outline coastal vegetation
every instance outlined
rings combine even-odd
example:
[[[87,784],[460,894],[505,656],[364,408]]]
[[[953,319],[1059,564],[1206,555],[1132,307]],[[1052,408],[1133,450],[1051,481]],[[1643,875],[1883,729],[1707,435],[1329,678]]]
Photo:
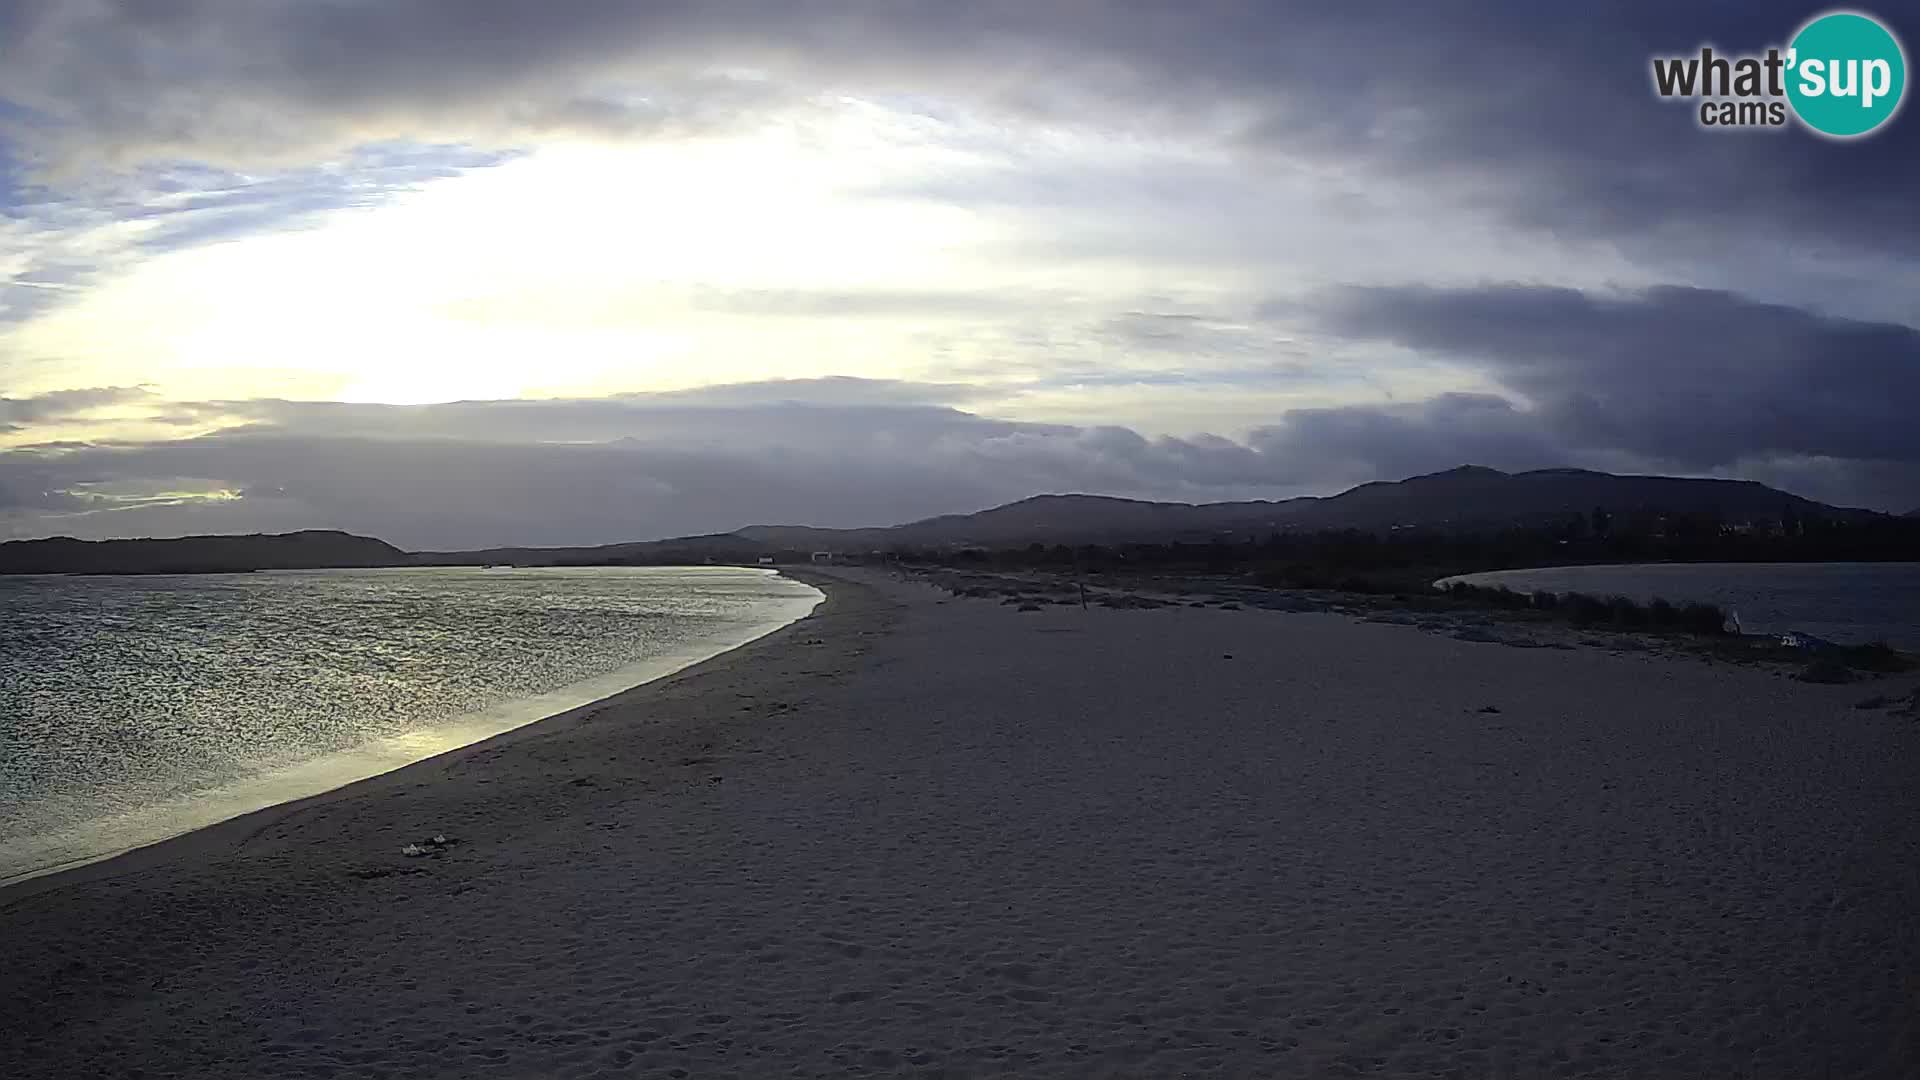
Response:
[[[1258,539],[1065,545],[1035,542],[994,547],[897,549],[889,554],[903,561],[1019,567],[1075,567],[1088,572],[1118,573],[1141,569],[1255,573],[1268,585],[1365,593],[1403,592],[1449,576],[1528,567],[1631,563],[1920,561],[1920,520],[1885,516],[1844,520],[1783,513],[1777,521],[1730,526],[1711,515],[1631,515],[1600,508],[1543,525],[1467,531],[1434,527],[1378,530],[1340,529],[1311,532],[1271,532]]]
[[[1455,576],[1504,569],[1595,564],[1904,561],[1920,558],[1920,522],[1895,517],[1840,522],[1788,515],[1773,529],[1730,529],[1705,522],[1647,521],[1598,509],[1578,522],[1478,532],[1333,530],[1308,534],[1272,534],[1260,542],[1052,545],[949,551],[907,551],[867,557],[988,572],[1054,575],[1138,591],[1210,581],[1220,586],[1314,595],[1326,603],[1359,611],[1489,612],[1522,623],[1559,624],[1611,634],[1647,635],[1688,640],[1724,659],[1794,664],[1805,681],[1849,681],[1857,675],[1912,671],[1917,659],[1885,644],[1843,645],[1811,640],[1787,643],[1768,636],[1742,635],[1727,611],[1714,604],[1575,592],[1531,591],[1442,580]]]

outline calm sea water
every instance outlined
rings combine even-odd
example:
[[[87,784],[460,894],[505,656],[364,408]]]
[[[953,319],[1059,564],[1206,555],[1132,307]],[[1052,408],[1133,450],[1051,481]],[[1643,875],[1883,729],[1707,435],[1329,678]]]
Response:
[[[746,642],[809,612],[821,595],[810,587],[760,570],[725,568],[445,568],[140,577],[0,577],[0,881],[92,858],[373,775],[609,694]]]
[[[1793,630],[1852,645],[1882,640],[1901,648],[1920,649],[1920,563],[1740,564],[1677,564],[1584,566],[1492,572],[1453,579],[1526,591],[1580,592],[1598,595],[1625,595],[1644,602],[1658,596],[1674,602],[1707,602],[1734,610],[1748,633],[1781,633]]]

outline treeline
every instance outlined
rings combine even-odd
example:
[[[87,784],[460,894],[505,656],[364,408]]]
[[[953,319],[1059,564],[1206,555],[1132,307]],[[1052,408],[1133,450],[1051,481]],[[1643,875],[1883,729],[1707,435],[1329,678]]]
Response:
[[[1574,521],[1480,533],[1408,530],[1380,533],[1357,530],[1272,534],[1260,541],[1145,544],[1028,545],[1016,548],[897,552],[895,557],[908,562],[1024,568],[1078,569],[1086,572],[1163,571],[1255,572],[1272,585],[1367,592],[1411,589],[1448,575],[1537,566],[1651,562],[1796,562],[1920,560],[1920,519],[1884,517],[1854,521],[1801,520],[1789,515],[1771,531],[1714,525],[1711,519],[1666,518],[1657,528],[1622,528],[1603,510]]]
[[[1550,591],[1521,592],[1501,586],[1490,587],[1455,582],[1442,590],[1447,596],[1482,606],[1514,610],[1529,610],[1560,614],[1576,625],[1604,625],[1627,629],[1679,630],[1695,634],[1718,635],[1729,631],[1728,613],[1716,605],[1701,603],[1675,604],[1658,596],[1645,604],[1625,596],[1595,596],[1579,592],[1557,593]]]

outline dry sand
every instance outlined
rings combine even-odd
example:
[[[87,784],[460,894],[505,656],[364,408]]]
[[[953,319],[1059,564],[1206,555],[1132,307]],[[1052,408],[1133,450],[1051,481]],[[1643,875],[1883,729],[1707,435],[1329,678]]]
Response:
[[[1767,672],[1592,650],[1512,649],[1330,615],[1193,608],[1029,611],[846,570],[815,617],[659,683],[346,789],[0,894],[0,1077],[1090,1076],[1914,1077],[1920,1067],[1920,720],[1854,703],[1912,685],[1806,686]],[[455,841],[440,855],[404,858],[401,846],[440,832]]]

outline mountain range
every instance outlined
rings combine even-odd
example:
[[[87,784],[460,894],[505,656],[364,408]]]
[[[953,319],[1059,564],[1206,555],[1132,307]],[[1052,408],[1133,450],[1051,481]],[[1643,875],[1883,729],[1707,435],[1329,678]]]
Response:
[[[1876,512],[1834,507],[1751,481],[1619,475],[1578,469],[1552,469],[1513,473],[1470,465],[1398,481],[1363,484],[1335,496],[1196,504],[1148,501],[1080,494],[1040,495],[975,513],[940,516],[894,526],[850,529],[758,524],[720,535],[570,549],[511,549],[422,555],[429,561],[485,562],[659,560],[676,551],[728,558],[774,551],[868,552],[915,548],[1002,547],[1032,544],[1245,540],[1279,532],[1311,532],[1335,529],[1386,530],[1416,528],[1468,531],[1551,523],[1601,507],[1612,515],[1711,514],[1730,522],[1780,519],[1783,512],[1841,520],[1880,517]]]
[[[141,573],[368,566],[740,561],[795,551],[855,552],[1025,545],[1258,539],[1272,533],[1352,529],[1375,531],[1415,528],[1464,532],[1552,523],[1601,508],[1620,520],[1637,515],[1705,514],[1730,522],[1778,520],[1785,514],[1845,521],[1884,517],[1874,512],[1830,506],[1751,481],[1620,475],[1577,469],[1551,469],[1514,473],[1468,465],[1394,482],[1369,482],[1334,496],[1197,504],[1147,501],[1081,494],[1040,495],[976,513],[941,516],[894,526],[851,529],[780,525],[752,525],[730,533],[575,548],[509,548],[409,553],[372,539],[329,530],[264,536],[97,541],[66,538],[0,543],[0,573]]]
[[[1335,496],[1200,504],[1150,502],[1089,495],[1042,495],[974,514],[946,516],[880,529],[819,529],[752,525],[733,534],[778,547],[841,546],[893,547],[1193,539],[1258,537],[1273,532],[1355,529],[1379,531],[1412,527],[1461,531],[1545,523],[1602,507],[1612,514],[1714,514],[1731,521],[1779,517],[1784,509],[1833,517],[1872,516],[1872,512],[1832,507],[1751,481],[1617,475],[1578,469],[1552,469],[1515,473],[1470,465],[1399,481],[1366,483]]]

